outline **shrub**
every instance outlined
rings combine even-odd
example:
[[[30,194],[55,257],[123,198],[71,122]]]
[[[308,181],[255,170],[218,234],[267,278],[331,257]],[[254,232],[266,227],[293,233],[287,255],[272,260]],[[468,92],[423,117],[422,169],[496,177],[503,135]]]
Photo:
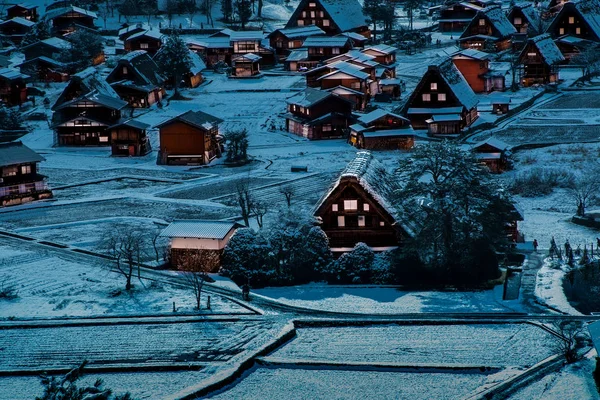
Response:
[[[329,265],[326,271],[327,280],[331,283],[367,283],[371,282],[372,272],[372,267],[375,256],[372,250],[365,243],[357,243],[353,250],[341,256]]]
[[[567,171],[549,168],[535,168],[517,175],[510,188],[511,192],[525,197],[533,197],[549,195],[556,188],[570,188],[574,186],[575,182],[575,177],[571,172]]]

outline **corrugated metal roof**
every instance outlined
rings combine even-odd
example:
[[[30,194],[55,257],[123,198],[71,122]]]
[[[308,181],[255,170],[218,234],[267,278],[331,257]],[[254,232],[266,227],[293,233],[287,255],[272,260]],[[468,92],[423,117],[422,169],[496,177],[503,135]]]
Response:
[[[279,32],[289,39],[307,37],[317,35],[325,35],[325,32],[317,26],[313,25],[309,25],[307,26],[297,27],[281,29],[276,30],[269,35],[270,36],[274,34],[275,32]]]
[[[6,166],[24,163],[45,161],[45,159],[28,147],[23,144],[19,141],[15,142],[5,143],[0,143],[0,166]]]
[[[309,36],[304,42],[303,47],[343,47],[347,44],[350,39],[348,37],[342,36],[329,37],[327,36]]]
[[[168,237],[208,239],[213,239],[220,240],[224,239],[231,230],[241,226],[234,221],[222,221],[200,220],[175,220],[161,232],[160,237]]]

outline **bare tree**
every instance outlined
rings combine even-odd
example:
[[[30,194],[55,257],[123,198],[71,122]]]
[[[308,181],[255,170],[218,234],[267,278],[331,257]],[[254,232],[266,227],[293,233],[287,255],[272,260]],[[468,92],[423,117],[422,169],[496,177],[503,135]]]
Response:
[[[592,77],[598,75],[600,71],[600,49],[596,46],[585,49],[580,53],[571,59],[571,64],[577,65],[581,68],[582,74],[581,80],[591,80]]]
[[[108,1],[106,1],[98,5],[98,9],[97,13],[101,18],[103,21],[105,31],[107,28],[107,18],[109,17],[110,13],[110,6]]]
[[[212,27],[214,24],[212,16],[212,9],[216,1],[217,0],[203,0],[202,3],[200,10],[201,11],[205,14],[206,18],[206,23],[211,25]]]
[[[600,181],[598,178],[598,174],[600,171],[589,171],[586,175],[578,177],[569,191],[571,195],[577,203],[577,210],[576,215],[581,217],[585,216],[585,212],[589,201],[596,197],[597,194],[600,190]]]
[[[141,281],[141,269],[140,269],[145,242],[144,235],[136,231],[125,226],[121,226],[106,231],[101,243],[102,250],[108,254],[111,258],[109,265],[111,269],[114,269],[126,279],[126,286],[125,288],[128,292],[132,287],[131,280],[137,269],[137,276]]]
[[[193,25],[193,18],[196,14],[198,12],[199,8],[196,2],[196,0],[180,0],[181,4],[181,9],[188,15],[189,19],[189,23],[190,29]]]
[[[263,228],[263,219],[264,215],[268,212],[268,208],[266,204],[267,203],[261,202],[256,200],[251,203],[251,210],[254,214],[256,218],[259,228]]]
[[[164,257],[164,254],[169,252],[164,248],[166,247],[159,243],[160,238],[160,234],[162,230],[158,227],[157,226],[151,237],[151,240],[153,248],[155,254],[155,258],[157,265],[160,263],[160,256],[161,252],[163,255],[163,259],[166,260]]]
[[[251,214],[252,208],[252,197],[250,187],[250,178],[239,180],[236,184],[236,199],[239,206],[244,223],[248,227],[249,225],[249,219]]]
[[[296,192],[294,187],[291,185],[287,185],[280,187],[279,192],[284,195],[288,208],[291,207],[291,201]]]
[[[583,343],[589,338],[585,332],[585,326],[579,322],[571,321],[558,321],[553,323],[551,329],[556,339],[555,345],[558,351],[565,356],[567,363],[571,363],[575,362],[581,358],[580,354],[577,350],[583,347]]]
[[[172,20],[174,15],[177,14],[180,8],[179,1],[177,0],[167,0],[165,6],[165,10],[169,24],[169,28],[173,27],[172,26]]]
[[[190,286],[194,294],[196,302],[196,309],[200,310],[201,299],[203,287],[207,277],[206,272],[210,267],[212,260],[211,253],[203,249],[186,250],[177,257],[178,266],[185,271],[183,274],[184,281]]]

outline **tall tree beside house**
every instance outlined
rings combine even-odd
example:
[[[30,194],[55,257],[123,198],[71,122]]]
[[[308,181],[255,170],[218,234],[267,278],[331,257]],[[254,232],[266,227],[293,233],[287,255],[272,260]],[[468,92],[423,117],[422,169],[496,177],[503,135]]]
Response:
[[[511,220],[512,204],[498,182],[493,182],[488,171],[482,168],[474,156],[465,152],[455,144],[446,141],[416,148],[411,158],[400,161],[397,176],[403,188],[398,194],[397,200],[399,207],[417,215],[422,227],[407,245],[407,250],[416,252],[422,261],[429,266],[433,275],[446,282],[474,283],[497,277],[498,268],[494,250],[499,246],[506,245],[505,227]]]
[[[413,30],[414,13],[417,10],[424,4],[424,0],[405,0],[403,8],[405,12],[406,10],[407,16],[409,19],[409,30]]]
[[[247,160],[247,151],[249,143],[248,138],[248,131],[244,128],[239,130],[230,130],[225,133],[224,137],[227,148],[227,153],[226,160],[229,162],[243,162]]]
[[[25,47],[31,44],[50,38],[52,36],[49,24],[45,20],[41,20],[32,27],[25,35],[21,44],[22,47]]]
[[[241,29],[245,31],[246,24],[250,19],[252,15],[252,10],[250,0],[235,0],[235,12],[241,25]]]
[[[233,0],[221,0],[221,13],[222,11],[224,21],[227,23],[231,22],[232,17],[233,13]]]
[[[169,23],[169,28],[173,27],[172,26],[172,22],[174,15],[178,14],[180,9],[180,1],[178,0],[167,0],[165,4],[165,9],[164,9],[167,16],[167,19]]]
[[[87,30],[81,29],[69,36],[69,40],[71,44],[70,48],[61,51],[59,58],[61,62],[67,64],[67,69],[72,73],[80,71],[92,65],[94,58],[103,52],[104,45],[104,41],[102,37],[96,33]]]
[[[206,18],[206,23],[211,25],[212,27],[214,24],[212,16],[212,9],[214,5],[216,0],[202,0],[202,3],[200,7],[200,11],[205,14]]]
[[[363,6],[363,13],[367,16],[368,20],[373,26],[373,40],[376,44],[377,27],[378,23],[383,23],[385,27],[391,18],[393,21],[393,4],[391,7],[391,15],[390,12],[390,3],[385,0],[365,0]]]
[[[189,19],[189,23],[190,29],[193,25],[193,18],[199,10],[196,0],[179,0],[181,9],[188,17]]]
[[[179,86],[182,75],[192,67],[192,60],[190,56],[188,48],[182,38],[178,34],[174,33],[167,37],[165,44],[161,47],[161,51],[157,53],[156,60],[157,63],[164,75],[173,76],[174,97],[177,98],[179,94]]]

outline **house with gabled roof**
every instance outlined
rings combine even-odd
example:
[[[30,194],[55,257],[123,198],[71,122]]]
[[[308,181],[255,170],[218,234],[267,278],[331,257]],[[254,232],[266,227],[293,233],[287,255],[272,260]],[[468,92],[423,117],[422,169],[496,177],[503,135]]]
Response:
[[[137,23],[125,26],[118,30],[118,34],[119,40],[124,41],[132,35],[142,32],[149,31],[151,27],[145,23],[139,22]]]
[[[63,35],[67,33],[73,32],[79,28],[96,30],[95,21],[98,17],[96,13],[82,8],[71,5],[68,6],[54,9],[48,11],[47,9],[44,18],[51,23],[52,29],[55,34]]]
[[[317,79],[320,84],[320,88],[324,90],[334,90],[337,88],[349,88],[351,92],[345,91],[345,94],[337,93],[353,103],[356,110],[363,110],[369,102],[372,89],[371,86],[372,83],[377,84],[371,79],[371,75],[359,66],[345,62],[339,62],[330,66],[331,71]]]
[[[285,27],[290,28],[315,25],[322,29],[327,35],[331,36],[346,32],[353,32],[358,33],[369,39],[371,35],[361,4],[356,0],[301,0]]]
[[[110,141],[113,156],[143,156],[151,152],[151,144],[147,132],[149,125],[132,118],[128,118],[120,120],[106,129],[110,132]]]
[[[507,18],[515,28],[517,33],[531,37],[541,34],[540,30],[541,26],[541,16],[533,3],[519,3],[512,6],[507,16]]]
[[[483,164],[487,166],[491,173],[500,173],[506,170],[510,165],[509,158],[511,154],[511,146],[504,142],[493,137],[488,138],[469,146],[469,150],[473,152],[476,158]]]
[[[208,67],[211,67],[220,62],[223,62],[230,66],[233,49],[229,36],[211,36],[213,37],[199,38],[192,41],[187,41],[188,48],[202,55],[205,60]]]
[[[600,2],[597,0],[574,0],[565,3],[552,21],[546,32],[550,34],[552,38],[559,38],[567,35],[576,37],[582,39],[600,42]]]
[[[207,164],[217,157],[221,156],[222,152],[221,139],[219,135],[219,125],[224,121],[215,116],[199,111],[190,110],[157,125],[160,131],[160,148],[157,163],[165,165],[200,165]]]
[[[478,12],[467,26],[459,39],[460,44],[463,49],[470,48],[485,51],[502,51],[510,48],[512,35],[516,34],[516,29],[507,18],[500,6],[491,6],[483,9]]]
[[[385,251],[394,249],[400,246],[408,239],[415,236],[420,228],[414,216],[399,208],[393,199],[400,187],[396,184],[396,180],[388,173],[385,167],[376,160],[369,151],[360,151],[326,192],[314,208],[314,214],[328,238],[331,251],[336,255],[351,251],[359,241],[364,243],[374,251]]]
[[[351,123],[352,119],[351,115],[353,106],[351,102],[329,92],[311,88],[306,88],[305,90],[298,93],[287,99],[286,130],[291,133],[310,139],[317,139],[338,138],[346,135],[346,130]]]
[[[18,18],[22,18],[33,22],[37,22],[38,18],[37,7],[39,6],[35,5],[22,3],[20,4],[15,4],[7,8],[6,9],[7,15],[7,19]]]
[[[343,36],[336,36],[332,37],[324,36],[310,36],[303,42],[303,48],[306,48],[308,52],[308,60],[315,62],[315,66],[319,62],[327,59],[347,52],[352,49],[352,43],[350,38]]]
[[[447,1],[439,8],[438,28],[440,32],[462,32],[471,21],[477,12],[484,8],[484,6],[473,1],[467,1],[456,0],[452,1]]]
[[[565,61],[565,59],[560,50],[548,34],[543,34],[529,39],[519,56],[519,61],[523,68],[520,80],[523,85],[527,87],[536,84],[545,84],[558,82],[559,76],[559,65]]]
[[[108,128],[120,120],[123,112],[127,108],[128,103],[118,98],[101,94],[97,89],[83,95],[63,103],[54,108],[51,128],[55,131],[54,144],[60,146],[110,146],[110,132]]]
[[[202,73],[207,67],[205,63],[196,51],[189,50],[189,54],[191,62],[190,68],[182,74],[181,78],[180,87],[194,88],[200,85],[204,80]],[[171,76],[165,76],[167,84],[174,85],[174,80],[175,78],[172,74]],[[152,59],[156,60],[162,50],[159,50]]]
[[[95,90],[99,93],[106,96],[113,97],[118,99],[120,97],[95,67],[89,67],[82,71],[72,75],[67,85],[61,93],[51,109],[54,110],[59,106],[64,103],[72,100]]]
[[[0,99],[4,105],[11,106],[20,105],[26,101],[27,101],[27,83],[30,79],[30,76],[11,68],[0,68]]]
[[[590,51],[600,51],[600,43],[595,41],[585,39],[576,37],[576,36],[567,35],[562,37],[555,39],[555,43],[563,55],[566,60],[569,61],[583,52]]]
[[[267,37],[269,39],[270,47],[276,50],[278,58],[284,58],[290,54],[293,50],[301,48],[306,38],[313,36],[325,35],[325,32],[317,26],[313,25],[299,27],[278,29],[277,29],[269,34]]]
[[[414,146],[415,134],[408,119],[397,114],[378,108],[368,113],[358,116],[356,123],[350,126],[350,131],[349,142],[356,147],[360,149],[375,150],[382,150],[409,149]]]
[[[47,184],[45,176],[38,173],[38,163],[45,160],[44,158],[19,141],[0,144],[0,190],[0,206],[7,206],[16,205],[37,200],[47,199],[52,197],[52,193]]]
[[[505,76],[504,71],[494,71],[490,66],[490,62],[491,58],[490,54],[478,50],[470,49],[466,49],[451,55],[452,61],[461,74],[475,93],[488,93],[496,90],[501,91],[505,90]]]
[[[0,34],[3,39],[6,39],[15,44],[20,44],[25,36],[31,29],[35,24],[33,21],[23,18],[19,17],[15,17],[5,21],[0,22]]]
[[[165,93],[164,87],[165,79],[161,74],[158,66],[145,50],[137,50],[129,53],[122,57],[106,79],[121,98],[126,100],[133,108],[146,108],[161,100]]]
[[[170,239],[169,250],[171,263],[171,267],[175,269],[181,270],[186,268],[185,258],[191,254],[197,256],[203,263],[202,270],[193,272],[218,272],[221,265],[221,257],[224,249],[238,228],[242,226],[234,221],[194,220],[175,220],[164,229],[160,234],[161,237],[166,237]]]
[[[247,53],[241,54],[232,57],[232,69],[231,76],[241,78],[256,77],[260,75],[260,63],[261,57],[255,54],[251,53]]]
[[[377,44],[379,45],[368,46],[360,51],[364,54],[373,56],[375,61],[383,65],[391,65],[396,62],[396,58],[397,48],[384,44]]]
[[[22,51],[25,57],[25,60],[31,60],[31,59],[43,56],[53,59],[57,58],[62,51],[67,50],[71,48],[71,43],[63,39],[56,37],[51,37],[29,45],[24,47]]]
[[[428,129],[430,135],[458,135],[466,127],[470,126],[478,117],[477,105],[478,101],[475,94],[465,79],[454,65],[451,59],[447,59],[436,65],[431,65],[415,88],[404,107],[404,112],[414,129]]]
[[[123,43],[124,45],[124,51],[129,52],[139,50],[144,50],[153,57],[160,49],[163,43],[162,42],[163,35],[159,31],[151,30],[143,30],[145,31],[140,31],[127,36]]]
[[[352,41],[353,48],[364,48],[366,44],[370,41],[370,38],[368,38],[358,33],[349,31],[351,32],[343,32],[337,35],[338,36],[345,36],[351,39]]]
[[[69,80],[69,74],[65,72],[67,65],[58,60],[62,51],[70,49],[71,45],[68,41],[56,37],[52,37],[29,45],[22,48],[22,51],[25,57],[25,61],[18,65],[21,72],[30,76],[34,79],[44,82],[63,82]]]

